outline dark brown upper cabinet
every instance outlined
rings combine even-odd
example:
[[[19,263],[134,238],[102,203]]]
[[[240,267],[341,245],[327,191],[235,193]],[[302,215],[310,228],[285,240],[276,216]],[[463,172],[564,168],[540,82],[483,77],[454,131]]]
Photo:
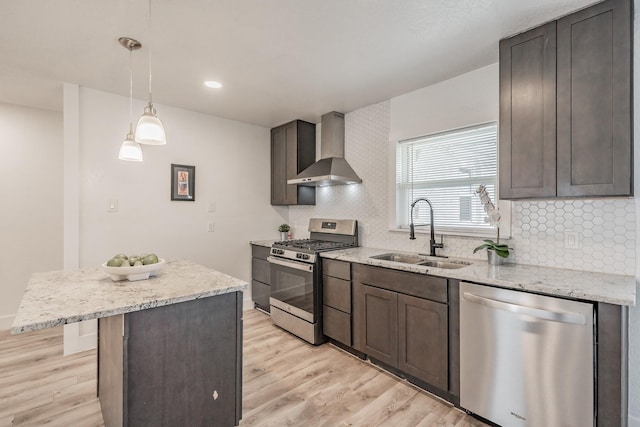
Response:
[[[631,69],[631,18],[629,0],[609,0],[560,19],[557,24],[558,44],[557,74],[558,90],[557,100],[558,196],[623,196],[632,194],[631,117]]]
[[[631,38],[631,9],[629,0],[608,0],[500,42],[500,199],[569,197],[632,196],[632,159]]]
[[[519,198],[551,197],[556,195],[556,23],[553,22],[500,42],[500,197],[505,199]]]
[[[315,205],[315,187],[287,184],[287,180],[293,178],[299,173],[315,162],[316,150],[315,124],[296,120],[271,129],[271,205]]]

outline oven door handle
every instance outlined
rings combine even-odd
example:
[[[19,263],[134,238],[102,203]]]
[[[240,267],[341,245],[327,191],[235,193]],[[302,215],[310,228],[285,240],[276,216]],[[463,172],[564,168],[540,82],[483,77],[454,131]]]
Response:
[[[282,266],[302,271],[309,272],[313,272],[314,268],[313,264],[302,263],[294,261],[288,261],[284,260],[274,257],[269,256],[267,259],[268,262]]]

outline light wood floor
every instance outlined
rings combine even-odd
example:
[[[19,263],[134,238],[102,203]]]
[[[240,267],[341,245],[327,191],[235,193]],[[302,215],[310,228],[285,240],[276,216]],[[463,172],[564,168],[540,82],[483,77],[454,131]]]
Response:
[[[423,426],[478,427],[485,425],[413,386],[330,345],[311,346],[274,326],[267,315],[255,310],[244,312],[243,426]],[[67,357],[62,357],[62,327],[14,336],[4,331],[0,332],[0,426],[103,426],[96,393],[96,352],[89,351]]]

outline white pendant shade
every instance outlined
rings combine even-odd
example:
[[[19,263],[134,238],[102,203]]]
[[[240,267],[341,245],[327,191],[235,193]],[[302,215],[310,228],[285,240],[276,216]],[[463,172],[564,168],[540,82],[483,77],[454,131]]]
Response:
[[[151,102],[145,107],[144,114],[139,119],[136,126],[135,135],[135,140],[141,144],[154,145],[166,145],[166,138],[164,128],[160,120],[157,118],[155,109]]]
[[[133,133],[128,133],[126,138],[122,144],[120,149],[118,158],[121,160],[143,162],[143,155],[141,147],[133,138]]]

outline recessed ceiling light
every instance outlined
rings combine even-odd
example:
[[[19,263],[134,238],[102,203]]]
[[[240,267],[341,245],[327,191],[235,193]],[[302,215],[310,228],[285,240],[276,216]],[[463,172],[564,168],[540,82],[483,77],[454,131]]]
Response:
[[[216,81],[205,81],[204,83],[206,87],[217,89],[222,87],[222,85],[220,82]]]

